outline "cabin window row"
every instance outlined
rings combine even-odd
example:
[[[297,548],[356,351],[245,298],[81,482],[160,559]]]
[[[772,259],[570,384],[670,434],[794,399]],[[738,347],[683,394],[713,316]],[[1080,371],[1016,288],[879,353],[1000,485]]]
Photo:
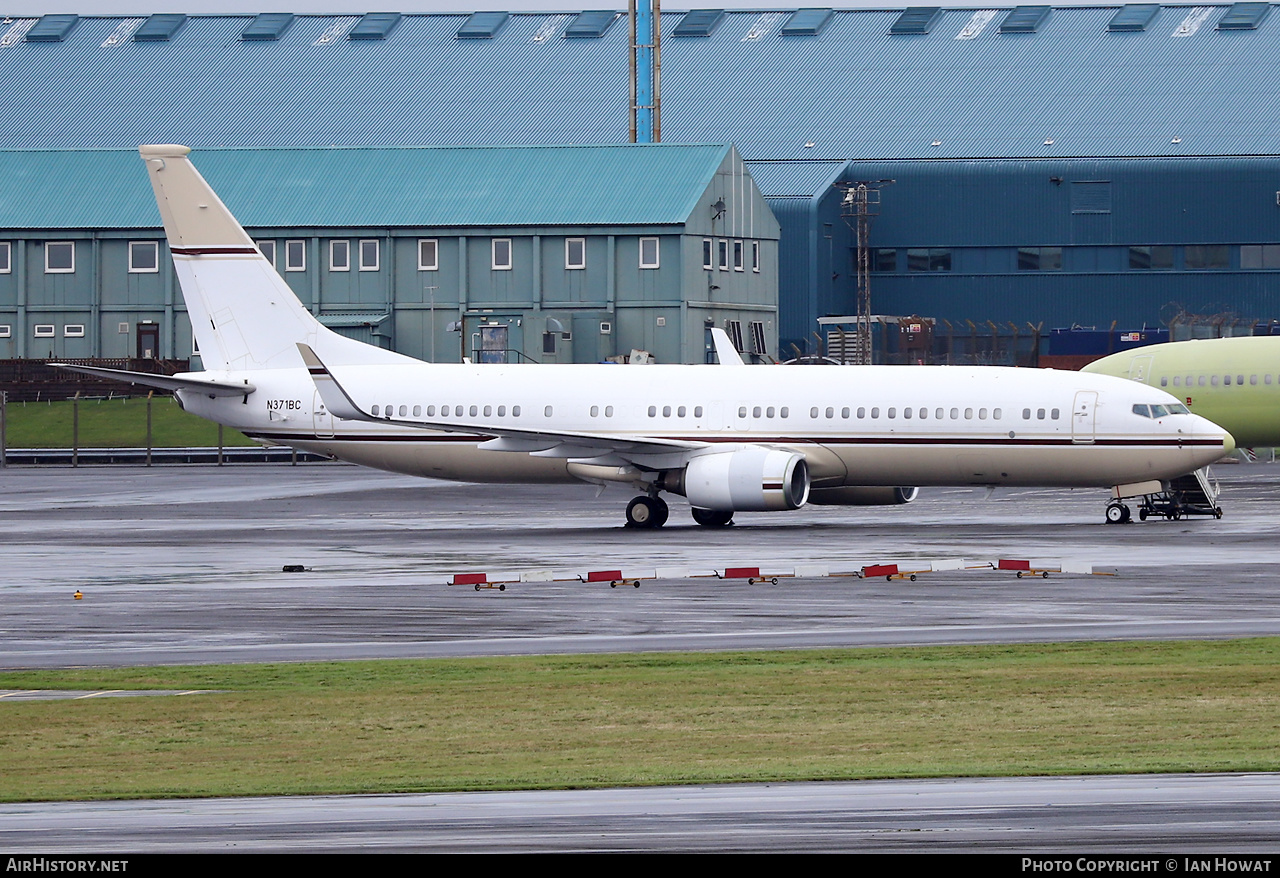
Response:
[[[479,417],[517,417],[521,417],[521,406],[494,405],[441,405],[438,416],[442,418]],[[424,406],[418,405],[411,406],[390,404],[385,406],[371,405],[370,414],[376,417],[390,418],[394,417],[433,418],[437,417],[437,407],[433,405]],[[548,417],[552,413],[549,405],[546,412]]]
[[[1199,375],[1173,376],[1171,380],[1167,375],[1160,379],[1160,387],[1172,386],[1176,387],[1235,386],[1243,386],[1246,382],[1246,376],[1242,374],[1225,374],[1220,376],[1216,375]],[[1259,382],[1259,375],[1250,373],[1247,377],[1247,383],[1252,386],[1257,386]],[[1271,385],[1274,377],[1270,374],[1263,374],[1260,382],[1265,385]],[[1280,376],[1276,376],[1275,380],[1280,383]]]
[[[947,420],[974,419],[985,420],[989,419],[1000,420],[1003,416],[1002,408],[981,408],[938,407],[933,409],[932,420]],[[909,419],[928,420],[931,416],[929,407],[894,407],[884,408],[884,416],[889,419]],[[836,418],[837,411],[836,407],[811,407],[810,412],[811,419],[818,419],[824,417],[829,420]],[[850,407],[842,407],[838,410],[840,419],[850,419],[855,413]],[[874,406],[869,409],[870,419],[880,419],[882,410],[880,406]],[[868,415],[868,407],[857,407],[856,412],[856,419],[866,419]],[[1024,417],[1029,417],[1030,410],[1024,410]],[[1053,417],[1057,418],[1057,409]]]

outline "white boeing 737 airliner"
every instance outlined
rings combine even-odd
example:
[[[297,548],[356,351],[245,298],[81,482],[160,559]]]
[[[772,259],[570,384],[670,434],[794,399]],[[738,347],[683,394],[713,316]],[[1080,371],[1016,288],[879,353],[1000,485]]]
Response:
[[[915,494],[907,485],[1112,487],[1116,499],[1160,492],[1164,482],[1202,467],[1234,449],[1231,436],[1157,388],[1106,376],[1031,369],[921,366],[804,368],[743,365],[721,330],[714,333],[721,365],[511,365],[431,364],[355,341],[324,328],[300,302],[190,162],[186,146],[141,146],[205,371],[165,377],[87,368],[80,370],[173,390],[185,410],[242,431],[265,444],[282,444],[381,469],[422,476],[481,482],[581,481],[631,486],[638,494],[626,509],[629,526],[661,527],[669,513],[661,492],[686,496],[700,525],[727,525],[736,511],[790,510],[807,503],[852,504],[905,502]]]

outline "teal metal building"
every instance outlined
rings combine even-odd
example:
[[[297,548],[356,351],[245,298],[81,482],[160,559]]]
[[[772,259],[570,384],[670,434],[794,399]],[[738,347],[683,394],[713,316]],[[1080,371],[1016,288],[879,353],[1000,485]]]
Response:
[[[708,326],[727,327],[747,351],[762,354],[777,348],[777,223],[732,146],[651,146],[370,149],[201,150],[192,155],[198,167],[303,302],[325,323],[355,337],[431,361],[457,361],[464,356],[490,361],[595,362],[644,350],[659,362],[704,362],[708,355]],[[0,357],[190,357],[192,337],[145,172],[136,150],[0,151],[6,184],[0,199]]]
[[[777,352],[812,346],[818,318],[855,312],[855,245],[841,185],[879,182],[882,197],[870,225],[872,311],[984,324],[1153,326],[1179,311],[1280,319],[1280,101],[1275,100],[1275,58],[1280,56],[1280,17],[1266,1],[1195,5],[924,7],[865,10],[666,11],[662,16],[662,137],[666,143],[733,143],[779,222],[778,281]],[[14,86],[0,147],[8,150],[130,148],[142,142],[184,142],[198,149],[599,144],[627,141],[627,25],[621,12],[476,13],[472,14],[48,16],[0,25],[0,77]],[[589,191],[612,183],[586,169],[562,181]]]

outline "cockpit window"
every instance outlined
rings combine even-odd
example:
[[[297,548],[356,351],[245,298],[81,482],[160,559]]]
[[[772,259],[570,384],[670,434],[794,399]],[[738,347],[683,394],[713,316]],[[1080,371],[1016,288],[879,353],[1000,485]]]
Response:
[[[1133,413],[1142,417],[1161,418],[1170,415],[1189,414],[1189,410],[1185,405],[1178,403],[1164,405],[1133,404],[1132,409]]]

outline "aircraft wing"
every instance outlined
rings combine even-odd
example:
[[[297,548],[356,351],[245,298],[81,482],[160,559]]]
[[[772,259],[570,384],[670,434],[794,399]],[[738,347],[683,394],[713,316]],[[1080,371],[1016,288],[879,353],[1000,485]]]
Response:
[[[477,446],[486,450],[527,453],[539,457],[571,459],[591,463],[614,464],[621,461],[659,469],[679,467],[686,462],[689,453],[708,447],[708,443],[652,437],[627,437],[605,434],[524,429],[509,426],[453,420],[447,421],[377,417],[364,410],[342,386],[308,345],[298,342],[297,347],[328,411],[337,418],[494,437]]]
[[[246,396],[255,391],[255,386],[247,382],[233,383],[227,380],[208,377],[196,377],[190,374],[171,376],[105,368],[53,363],[47,365],[66,370],[169,391],[186,390],[205,394],[211,397],[228,396]]]

